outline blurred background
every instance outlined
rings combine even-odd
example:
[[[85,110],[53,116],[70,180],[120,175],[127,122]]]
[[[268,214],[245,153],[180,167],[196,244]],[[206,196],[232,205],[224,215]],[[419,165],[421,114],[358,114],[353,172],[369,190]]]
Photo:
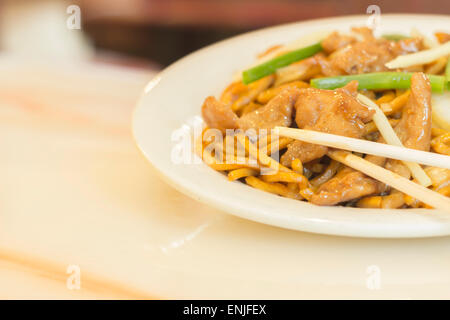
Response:
[[[450,14],[449,0],[408,0],[386,1],[362,0],[175,0],[84,0],[77,1],[51,0],[2,0],[1,5],[0,37],[2,49],[24,53],[37,53],[76,57],[94,56],[117,61],[121,57],[127,57],[128,63],[146,64],[158,68],[164,67],[190,52],[214,42],[243,32],[267,26],[296,21],[333,16],[365,14],[368,5],[375,4],[381,7],[381,13],[421,13]],[[76,32],[53,27],[64,23],[70,14],[66,9],[74,4],[80,7],[81,29]]]

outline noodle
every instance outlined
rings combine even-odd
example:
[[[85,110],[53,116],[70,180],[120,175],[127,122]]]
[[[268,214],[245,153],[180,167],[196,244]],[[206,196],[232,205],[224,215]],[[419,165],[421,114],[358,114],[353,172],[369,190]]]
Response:
[[[443,134],[436,137],[431,141],[431,145],[434,150],[438,153],[444,154],[446,155],[450,155],[450,145],[449,147],[450,139],[450,131],[449,133]]]
[[[391,115],[395,113],[401,109],[406,103],[408,99],[410,94],[410,90],[405,91],[407,92],[402,93],[399,95],[394,99],[388,103],[382,103],[380,106],[383,112],[387,115]]]
[[[233,170],[228,173],[228,179],[231,181],[237,180],[248,176],[255,176],[259,174],[259,171],[255,169],[247,168],[243,168],[239,169]]]

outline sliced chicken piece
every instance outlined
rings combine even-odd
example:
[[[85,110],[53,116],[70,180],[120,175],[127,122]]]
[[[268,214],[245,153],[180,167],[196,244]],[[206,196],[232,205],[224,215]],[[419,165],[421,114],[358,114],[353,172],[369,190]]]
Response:
[[[386,63],[394,58],[389,41],[381,40],[378,40],[371,42],[366,41],[362,42],[357,42],[333,53],[330,57],[331,66],[336,69],[341,71],[344,74],[356,74],[374,72],[386,71],[385,63]]]
[[[226,104],[232,104],[248,91],[248,86],[247,86],[241,82],[243,81],[239,81],[231,83],[226,89],[225,87],[225,89],[220,97],[220,101]]]
[[[372,30],[367,27],[352,27],[352,34],[344,34],[337,32],[333,32],[326,38],[321,42],[321,44],[324,50],[328,54],[343,48],[358,41],[371,41],[375,39],[373,35]]]
[[[238,128],[237,123],[238,118],[236,114],[232,111],[230,105],[222,102],[211,96],[206,98],[202,107],[202,116],[208,126],[209,127],[218,129],[225,133],[225,129],[234,129]]]
[[[296,103],[296,122],[299,128],[313,130],[357,138],[361,138],[365,132],[364,127],[364,123],[370,121],[374,112],[360,103],[356,98],[358,82],[352,81],[344,87],[336,90],[325,90],[313,88],[303,89]],[[298,158],[305,163],[325,155],[328,149],[322,146],[313,145],[299,141],[295,141],[289,145],[285,154],[281,158],[282,165],[289,166],[294,159]]]
[[[407,39],[403,39],[393,43],[391,42],[392,47],[393,46],[394,50],[394,54],[399,55],[403,55],[413,53],[424,49],[424,47],[423,40],[419,38],[409,38]]]
[[[373,30],[368,27],[353,27],[351,28],[352,34],[353,36],[359,40],[357,41],[372,41],[376,39],[373,34]]]
[[[323,184],[311,198],[311,202],[318,205],[334,205],[338,203],[360,198],[360,197],[376,193],[381,192],[381,185],[376,181],[367,177],[362,173],[349,168],[344,168],[334,177],[327,182]]]
[[[358,74],[363,73],[387,71],[385,64],[399,55],[417,52],[423,48],[422,40],[418,38],[409,39],[405,39],[398,41],[392,41],[384,39],[380,39],[374,38],[370,30],[366,28],[353,29],[360,41],[353,42],[333,52],[329,58],[329,67],[334,73],[349,74]]]
[[[404,145],[406,147],[426,151],[430,151],[431,131],[431,86],[427,77],[422,73],[414,73],[411,79],[411,92],[406,105],[403,109],[401,120],[395,127],[395,131]]]
[[[360,172],[349,168],[345,168],[334,177],[320,186],[316,193],[311,197],[311,202],[318,205],[334,205],[343,202],[348,201],[369,195],[382,192],[387,190],[388,186],[367,176]],[[382,167],[386,162],[386,158],[384,158],[372,155],[367,155],[364,159]],[[381,137],[378,142],[382,143],[385,141]]]
[[[354,37],[349,35],[345,35],[335,31],[336,32],[333,32],[326,38],[321,42],[322,47],[327,54],[331,53],[357,41]]]
[[[291,126],[293,114],[293,109],[301,91],[302,90],[295,87],[288,87],[269,101],[266,105],[244,115],[236,121],[239,128],[244,130],[253,129],[265,129],[269,130],[277,126]]]

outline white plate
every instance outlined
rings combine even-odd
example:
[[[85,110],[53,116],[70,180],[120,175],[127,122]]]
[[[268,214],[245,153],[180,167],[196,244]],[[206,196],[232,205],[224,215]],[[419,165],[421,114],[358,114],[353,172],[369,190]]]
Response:
[[[304,202],[284,198],[257,190],[239,182],[229,182],[224,175],[215,171],[204,164],[176,164],[171,159],[172,152],[178,142],[172,139],[173,134],[199,117],[202,103],[206,97],[213,94],[217,96],[229,82],[234,72],[251,63],[257,53],[272,45],[286,42],[318,30],[347,30],[352,26],[361,26],[366,24],[368,16],[351,16],[310,21],[279,26],[249,33],[220,42],[193,53],[170,66],[153,79],[148,85],[138,103],[134,114],[133,123],[134,136],[139,147],[147,158],[172,185],[193,198],[216,207],[237,216],[262,223],[290,229],[327,234],[366,237],[424,237],[450,235],[450,215],[438,210],[414,209],[408,210],[366,209],[339,207],[320,207]],[[380,28],[382,33],[408,33],[414,26],[425,34],[430,34],[434,31],[450,31],[450,16],[422,15],[382,15]]]

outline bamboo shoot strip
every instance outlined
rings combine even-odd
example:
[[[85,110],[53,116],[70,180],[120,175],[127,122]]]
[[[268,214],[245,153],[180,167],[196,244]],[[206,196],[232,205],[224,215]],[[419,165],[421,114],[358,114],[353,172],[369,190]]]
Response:
[[[371,109],[376,111],[373,117],[373,120],[377,127],[379,131],[385,140],[387,144],[394,145],[399,147],[403,147],[402,143],[393,129],[389,122],[387,118],[378,106],[378,105],[364,95],[358,94],[357,99],[362,103],[369,107]],[[420,166],[420,165],[414,162],[404,161],[403,162],[408,168],[411,172],[412,176],[422,185],[426,187],[431,186],[431,180]]]
[[[417,52],[405,55],[401,55],[385,64],[389,69],[403,68],[415,65],[421,65],[433,62],[434,61],[443,56],[450,55],[450,41],[443,44],[430,49]]]
[[[242,75],[242,79],[244,84],[248,84],[252,82],[274,73],[278,69],[286,66],[292,64],[292,63],[309,57],[322,50],[321,43],[316,43],[316,44],[292,51],[286,53],[261,64],[244,71]]]
[[[410,89],[410,80],[413,73],[395,72],[379,72],[377,73],[372,73],[352,75],[318,78],[311,80],[311,86],[316,88],[325,89],[334,89],[342,87],[351,81],[356,80],[358,81],[358,89],[378,90],[395,89]],[[426,75],[430,79],[431,87],[433,92],[443,92],[446,86],[445,85],[446,81],[444,76],[432,75]]]
[[[450,213],[450,199],[441,194],[418,184],[380,166],[376,165],[353,154],[343,151],[331,151],[327,153],[329,157],[365,174],[388,185],[425,203],[433,207]]]
[[[334,148],[374,155],[393,159],[417,162],[426,165],[450,169],[450,156],[407,148],[359,139],[309,130],[281,127],[275,127],[275,133],[281,136],[295,139],[314,144],[322,145]]]

